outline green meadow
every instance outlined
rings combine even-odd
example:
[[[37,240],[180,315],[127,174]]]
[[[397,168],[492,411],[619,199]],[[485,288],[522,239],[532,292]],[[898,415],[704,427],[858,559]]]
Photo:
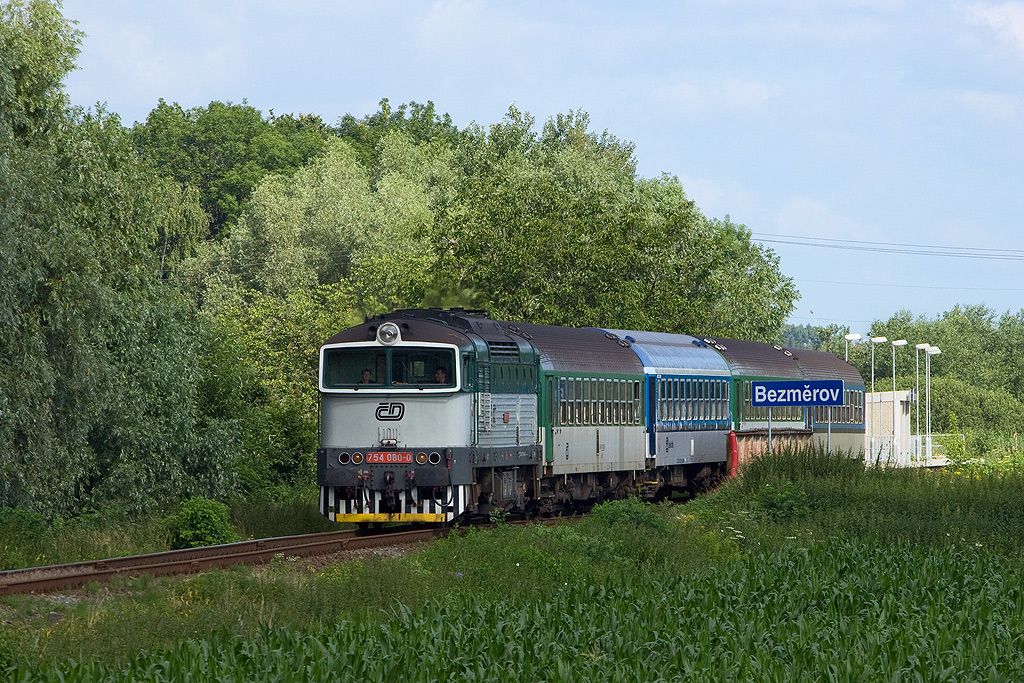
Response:
[[[1020,543],[1024,535],[1024,477],[1017,471],[943,472],[864,468],[859,462],[818,452],[791,452],[754,462],[739,479],[684,505],[650,505],[633,500],[604,504],[586,519],[555,525],[504,526],[452,536],[418,550],[321,566],[285,557],[264,568],[240,568],[175,579],[137,579],[58,595],[9,597],[0,600],[0,671],[13,681],[184,680],[555,681],[791,680],[987,681],[1024,679],[1024,576]]]

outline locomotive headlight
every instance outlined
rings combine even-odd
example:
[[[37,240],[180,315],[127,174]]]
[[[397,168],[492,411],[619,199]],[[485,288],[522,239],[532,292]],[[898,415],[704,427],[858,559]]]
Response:
[[[399,327],[394,323],[388,322],[383,324],[378,328],[377,335],[377,340],[382,344],[387,345],[391,345],[400,340],[400,332]]]
[[[350,455],[346,452],[342,452],[338,458],[339,464],[345,465],[350,462]]]
[[[421,465],[426,464],[427,460],[427,454],[424,452],[419,452],[416,457],[416,462]]]
[[[357,465],[361,463],[363,459],[363,457],[361,453],[357,452],[352,455],[352,462]]]

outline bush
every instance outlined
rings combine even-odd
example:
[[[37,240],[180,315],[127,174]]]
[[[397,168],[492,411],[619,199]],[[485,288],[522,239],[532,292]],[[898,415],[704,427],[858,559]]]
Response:
[[[637,498],[629,498],[619,501],[612,501],[595,506],[591,512],[594,519],[609,526],[614,526],[623,524],[634,527],[644,527],[663,532],[668,531],[668,524],[664,517],[658,514],[658,509],[654,506],[645,503]]]
[[[967,464],[969,459],[965,438],[959,431],[959,426],[957,417],[955,412],[950,412],[948,417],[947,428],[951,433],[938,437],[939,442],[943,445],[948,463],[955,468],[960,468]]]
[[[42,515],[19,508],[0,507],[0,570],[34,564],[40,553],[41,544],[49,531]]]
[[[805,516],[810,513],[807,493],[789,480],[780,480],[765,483],[762,489],[755,493],[753,499],[756,506],[763,511],[766,516],[775,521],[780,521],[799,518]]]
[[[182,503],[178,512],[172,519],[172,547],[176,549],[190,548],[234,542],[238,540],[238,536],[232,523],[230,510],[226,504],[196,496]]]

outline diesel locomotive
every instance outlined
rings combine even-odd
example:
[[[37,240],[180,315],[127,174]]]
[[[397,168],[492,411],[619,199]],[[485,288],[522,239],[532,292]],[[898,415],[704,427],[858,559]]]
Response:
[[[493,320],[480,311],[426,309],[400,311],[372,318],[329,339],[319,351],[320,441],[316,464],[322,514],[338,522],[449,522],[498,510],[529,515],[577,509],[602,500],[638,495],[654,499],[679,491],[706,487],[764,449],[770,432],[775,444],[820,442],[855,454],[864,447],[864,381],[853,367],[830,354],[738,340],[603,328],[572,328]],[[751,381],[768,379],[844,379],[844,405],[835,407],[775,409],[773,415],[751,404]]]

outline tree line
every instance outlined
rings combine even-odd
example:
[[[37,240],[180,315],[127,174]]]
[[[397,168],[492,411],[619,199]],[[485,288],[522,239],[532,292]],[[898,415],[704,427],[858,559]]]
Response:
[[[752,242],[746,226],[703,215],[676,177],[640,178],[632,144],[595,130],[582,110],[558,114],[542,122],[512,106],[496,124],[457,126],[429,102],[392,106],[386,98],[369,116],[346,115],[331,125],[315,114],[266,114],[242,101],[187,108],[160,100],[144,122],[128,127],[104,108],[84,109],[70,102],[61,82],[75,64],[82,36],[50,0],[11,0],[0,8],[0,506],[22,506],[57,515],[113,505],[137,512],[188,496],[266,495],[276,487],[310,483],[316,442],[316,353],[322,340],[367,315],[403,307],[458,305],[488,310],[494,317],[564,325],[597,325],[776,340],[798,294],[772,251]]]

